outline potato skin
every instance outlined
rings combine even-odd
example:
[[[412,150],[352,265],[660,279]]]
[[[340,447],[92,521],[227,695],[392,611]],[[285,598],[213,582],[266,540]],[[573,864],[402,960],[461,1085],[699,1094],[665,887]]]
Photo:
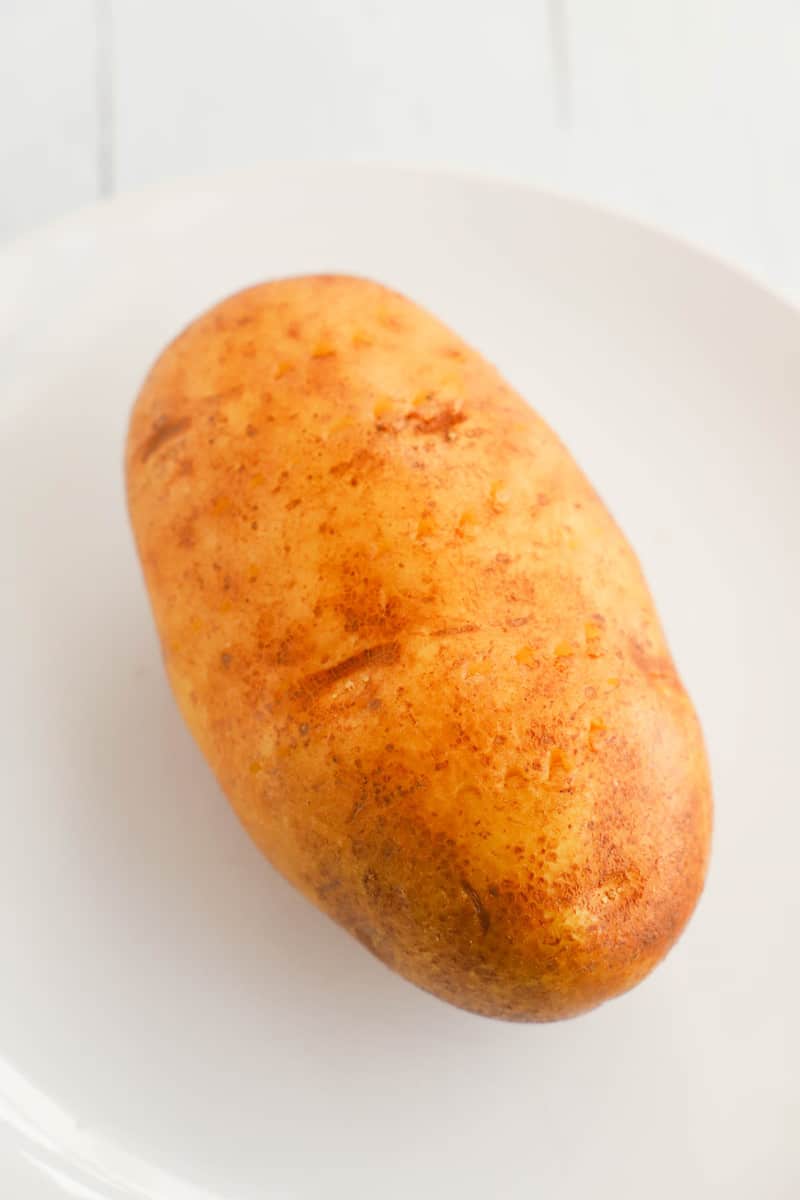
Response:
[[[500,1018],[544,1021],[575,1015],[634,985],[660,960],[682,930],[702,889],[709,849],[711,801],[706,755],[695,713],[678,679],[635,555],[582,473],[550,429],[479,355],[412,302],[368,280],[318,275],[263,284],[233,296],[197,320],[166,349],[144,383],[131,419],[126,460],[130,513],[171,683],[184,717],[243,823],[265,854],[302,892],[405,978],[463,1008]]]

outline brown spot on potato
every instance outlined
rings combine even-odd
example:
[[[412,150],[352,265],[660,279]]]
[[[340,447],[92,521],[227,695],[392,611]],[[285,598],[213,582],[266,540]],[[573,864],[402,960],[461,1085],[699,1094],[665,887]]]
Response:
[[[489,913],[484,906],[476,890],[465,880],[461,880],[461,887],[472,905],[482,932],[484,936],[489,932],[491,922]]]
[[[512,629],[521,627],[529,624],[532,619],[531,614],[510,619],[504,622],[502,627],[505,629]]]
[[[372,453],[365,449],[361,449],[342,462],[336,463],[329,468],[329,474],[335,477],[345,474],[355,469],[366,467],[374,462],[374,457]]]
[[[361,799],[354,802],[354,803],[346,820],[348,823],[353,821],[358,814],[366,807],[366,800]]]
[[[196,543],[195,519],[191,518],[181,524],[178,533],[178,545],[183,549],[193,549]]]
[[[340,680],[345,679],[363,668],[390,665],[399,662],[401,651],[400,643],[390,642],[369,647],[347,658],[332,666],[312,673],[304,677],[293,691],[292,695],[311,697],[318,695]]]
[[[169,442],[175,439],[188,430],[192,425],[191,417],[187,416],[171,419],[162,416],[155,421],[150,434],[142,445],[139,454],[141,462],[145,463],[157,451]]]
[[[628,641],[631,659],[643,673],[652,679],[680,687],[674,665],[669,657],[663,654],[653,653],[636,638],[629,637]]]
[[[342,886],[342,880],[339,878],[333,878],[333,879],[326,881],[317,888],[317,894],[320,898],[324,898],[324,897]]]
[[[412,411],[406,414],[406,421],[412,423],[418,433],[427,434],[444,433],[446,440],[451,434],[453,429],[468,419],[464,411],[456,411],[454,407],[448,405],[428,417],[417,411]]]
[[[431,637],[442,637],[476,632],[479,630],[479,626],[473,623],[464,623],[464,624],[445,626],[439,629],[432,631]]]

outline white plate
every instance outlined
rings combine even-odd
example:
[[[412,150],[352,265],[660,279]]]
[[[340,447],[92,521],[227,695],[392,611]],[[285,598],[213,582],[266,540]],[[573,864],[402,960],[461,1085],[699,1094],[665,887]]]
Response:
[[[477,179],[369,168],[293,166],[171,188],[82,213],[0,255],[0,716],[3,835],[0,880],[0,1195],[18,1200],[71,1194],[108,1200],[263,1200],[267,1197],[632,1197],[797,1197],[800,1184],[797,1065],[798,793],[800,332],[797,313],[738,274],[653,232],[558,198]],[[320,270],[365,273],[392,284],[434,310],[497,363],[570,444],[641,553],[681,670],[704,720],[716,782],[717,830],[708,890],[680,945],[642,987],[588,1016],[555,1026],[523,1027],[487,1021],[449,1008],[390,973],[289,888],[248,843],[184,729],[168,691],[126,521],[120,462],[128,409],[149,362],[184,322],[229,291],[270,276]]]

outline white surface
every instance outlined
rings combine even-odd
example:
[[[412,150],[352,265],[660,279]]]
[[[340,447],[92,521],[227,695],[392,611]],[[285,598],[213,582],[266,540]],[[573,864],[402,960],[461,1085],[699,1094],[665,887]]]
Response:
[[[287,158],[360,158],[451,165],[528,180],[614,207],[705,245],[800,301],[800,7],[795,0],[668,0],[644,4],[635,0],[404,0],[93,0],[4,0],[0,13],[0,239],[10,237],[103,192],[133,189],[174,177]]]
[[[98,195],[97,156],[97,122],[95,76],[97,52],[94,4],[87,0],[0,0],[0,241],[95,200]]]
[[[103,1200],[198,1200],[263,1200],[267,1197],[532,1197],[792,1199],[800,1187],[797,1023],[796,742],[798,556],[796,451],[800,435],[798,315],[737,275],[640,228],[538,194],[473,180],[355,169],[294,167],[144,196],[88,213],[8,250],[0,259],[0,537],[4,550],[0,596],[0,775],[5,804],[0,910],[5,982],[0,992],[0,1194],[28,1200],[18,1181],[40,1161]],[[496,361],[567,440],[640,550],[681,669],[705,723],[716,785],[717,829],[709,888],[680,945],[642,987],[588,1016],[555,1026],[523,1027],[487,1021],[445,1006],[390,973],[288,887],[262,860],[238,826],[178,718],[166,684],[124,513],[120,455],[130,402],[154,354],[190,316],[231,289],[266,276],[316,269],[345,269],[384,278],[433,308]],[[61,1194],[53,1175],[38,1175],[34,1198]]]
[[[120,6],[115,16],[118,182],[123,191],[169,177],[268,159],[366,157],[390,160],[448,161],[506,173],[528,168],[535,159],[535,143],[552,130],[554,112],[545,0],[506,4],[499,13],[482,0],[434,3],[423,0],[379,4],[366,0],[332,4],[327,0],[278,0],[225,4],[225,20],[220,20],[220,5],[174,0],[167,7],[155,0]]]

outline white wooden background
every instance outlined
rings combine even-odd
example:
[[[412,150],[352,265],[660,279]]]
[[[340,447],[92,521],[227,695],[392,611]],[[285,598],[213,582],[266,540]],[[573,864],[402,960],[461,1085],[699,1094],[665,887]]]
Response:
[[[800,301],[800,0],[0,0],[0,242],[96,199],[182,175],[214,171],[273,158],[355,158],[456,166],[526,179],[604,203],[679,233],[740,265]]]

